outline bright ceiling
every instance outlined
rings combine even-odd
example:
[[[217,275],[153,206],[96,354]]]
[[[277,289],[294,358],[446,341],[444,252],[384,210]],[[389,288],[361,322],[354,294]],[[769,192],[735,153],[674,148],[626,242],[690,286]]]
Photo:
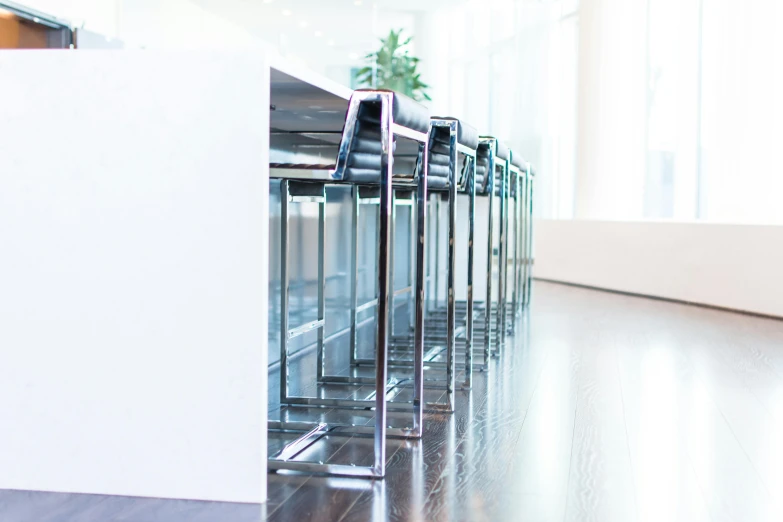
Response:
[[[275,46],[285,55],[303,62],[314,69],[327,73],[329,68],[340,67],[344,69],[362,65],[362,57],[377,47],[379,37],[387,34],[389,30],[403,28],[410,34],[414,32],[416,16],[445,7],[463,3],[463,0],[198,0],[200,6],[245,29],[253,35]]]

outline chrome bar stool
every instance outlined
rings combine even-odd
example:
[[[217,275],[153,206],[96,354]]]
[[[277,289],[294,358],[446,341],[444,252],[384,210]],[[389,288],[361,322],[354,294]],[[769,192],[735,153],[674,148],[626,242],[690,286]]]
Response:
[[[483,327],[480,332],[483,337],[483,350],[479,352],[484,356],[484,362],[481,369],[487,372],[491,357],[499,355],[501,347],[501,304],[505,298],[504,284],[505,284],[501,261],[505,254],[506,233],[504,224],[506,209],[506,192],[510,154],[508,147],[495,137],[480,137],[477,153],[477,178],[483,177],[484,185],[476,194],[489,198],[489,206],[487,222],[487,248],[486,293],[484,302],[474,304],[480,311]],[[498,223],[499,230],[497,252],[494,245],[495,229],[495,206],[496,202],[500,205]],[[497,285],[497,300],[493,303],[493,282]],[[497,279],[494,268],[496,255],[498,260]]]
[[[509,233],[509,248],[513,238],[512,258],[505,260],[512,265],[513,272],[511,282],[511,293],[510,308],[503,316],[509,322],[504,331],[510,334],[514,333],[517,318],[519,314],[521,302],[521,287],[522,275],[521,271],[523,255],[522,243],[523,237],[522,225],[523,221],[523,207],[526,200],[522,192],[524,184],[523,178],[525,174],[526,164],[521,155],[517,154],[512,151],[509,166],[509,204],[513,202],[513,211],[509,210],[509,219],[514,231]],[[504,305],[509,306],[508,300]]]
[[[426,410],[453,412],[456,372],[456,354],[458,337],[466,346],[466,386],[472,385],[472,344],[473,322],[472,298],[473,286],[473,245],[475,202],[475,170],[478,133],[474,128],[455,118],[433,117],[430,122],[430,133],[428,179],[428,190],[433,194],[436,207],[435,234],[429,234],[427,244],[430,253],[435,246],[434,271],[427,278],[426,300],[431,301],[431,286],[437,287],[437,277],[440,272],[438,264],[440,239],[438,218],[440,201],[444,197],[448,204],[448,215],[446,241],[447,256],[446,271],[446,310],[427,308],[427,313],[433,315],[425,323],[425,388],[445,389],[445,401],[426,401]],[[467,194],[469,198],[469,221],[467,263],[467,305],[464,326],[457,328],[455,282],[457,210],[457,193]],[[405,349],[409,340],[398,336],[397,341],[402,357],[393,359],[392,364],[411,364]],[[438,378],[445,371],[445,379]],[[432,278],[436,284],[430,285]],[[430,213],[428,220],[433,221]],[[445,355],[445,362],[440,358]]]
[[[357,90],[350,99],[343,129],[338,138],[334,134],[306,132],[272,134],[272,175],[281,177],[281,312],[280,405],[323,408],[346,408],[365,411],[374,409],[374,425],[283,420],[269,423],[270,431],[301,434],[298,438],[269,457],[268,470],[288,470],[379,479],[385,474],[386,437],[420,438],[422,433],[424,285],[423,278],[426,211],[429,115],[424,106],[390,91],[376,90]],[[378,225],[377,298],[361,306],[376,309],[374,377],[327,375],[325,370],[324,257],[325,186],[330,184],[348,184],[352,186],[353,218],[363,195],[377,200],[379,207]],[[388,365],[390,301],[394,290],[390,288],[392,203],[395,184],[417,192],[417,231],[414,334],[413,399],[400,405],[400,411],[412,412],[412,425],[408,427],[387,427],[387,412],[395,409],[387,404],[387,394],[400,383],[388,382]],[[288,204],[302,201],[319,202],[317,319],[302,325],[290,328],[288,305]],[[375,389],[365,398],[302,397],[291,395],[289,387],[290,367],[288,346],[290,339],[318,329],[317,354],[317,384],[370,385]],[[298,459],[311,446],[326,436],[370,436],[374,438],[372,465],[336,464]],[[401,138],[412,141],[417,167],[407,176],[392,175],[395,157],[402,147]],[[356,288],[351,288],[351,318],[356,319]],[[357,243],[357,224],[353,220],[352,247]],[[355,321],[350,330],[352,337],[357,329]],[[354,248],[352,265],[356,264],[356,252]],[[355,269],[351,275],[356,283]]]

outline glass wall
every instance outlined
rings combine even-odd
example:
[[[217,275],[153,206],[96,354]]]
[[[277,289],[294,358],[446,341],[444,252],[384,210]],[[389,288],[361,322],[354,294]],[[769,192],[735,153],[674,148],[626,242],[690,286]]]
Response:
[[[783,36],[778,29],[783,23],[783,2],[774,0],[598,0],[535,2],[497,0],[489,2],[470,1],[439,16],[432,32],[442,31],[451,45],[438,48],[437,59],[447,56],[447,82],[436,83],[435,103],[479,127],[482,132],[497,134],[538,167],[537,215],[559,219],[645,220],[650,219],[768,224],[783,224],[783,205],[778,201],[783,188],[783,172],[776,151],[783,138]]]
[[[783,225],[783,205],[780,200],[783,189],[783,171],[779,151],[783,138],[783,37],[780,28],[783,23],[783,7],[779,0],[703,0],[702,37],[701,163],[698,217],[710,221]]]
[[[783,39],[777,29],[783,21],[783,7],[778,0],[583,0],[579,10],[582,20],[579,56],[580,62],[577,182],[575,193],[576,218],[620,220],[661,219],[783,225],[783,206],[779,201],[783,180],[776,149],[783,139]],[[546,217],[568,217],[563,213],[551,213]]]
[[[496,135],[543,173],[536,188],[536,214],[549,217],[573,218],[576,157],[577,70],[579,21],[575,0],[557,0],[550,2],[525,2],[512,0],[474,1],[441,11],[431,18],[432,22],[424,31],[436,35],[430,40],[447,42],[451,45],[438,46],[438,53],[424,62],[425,72],[434,78],[433,109],[463,118],[484,134]],[[438,82],[439,75],[448,78],[449,82]]]

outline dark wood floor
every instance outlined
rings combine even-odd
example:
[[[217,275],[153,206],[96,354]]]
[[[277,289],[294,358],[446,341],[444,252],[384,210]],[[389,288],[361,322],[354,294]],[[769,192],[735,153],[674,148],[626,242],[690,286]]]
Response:
[[[459,393],[456,414],[428,416],[424,440],[389,444],[388,476],[383,482],[269,474],[269,503],[261,508],[249,505],[62,494],[0,491],[0,522],[42,521],[256,521],[265,518],[278,521],[454,520],[459,521],[637,521],[783,521],[783,322],[768,319],[546,283],[536,283],[533,305],[523,321],[523,330],[488,374],[477,374],[473,391]],[[366,458],[368,446],[336,445],[336,456]]]
[[[783,322],[676,304],[538,282],[533,305],[523,323],[524,329],[488,374],[478,374],[472,391],[459,393],[456,414],[428,416],[425,437],[420,443],[390,443],[387,479],[373,483],[360,480],[269,475],[268,519],[284,521],[451,520],[615,521],[783,520]]]

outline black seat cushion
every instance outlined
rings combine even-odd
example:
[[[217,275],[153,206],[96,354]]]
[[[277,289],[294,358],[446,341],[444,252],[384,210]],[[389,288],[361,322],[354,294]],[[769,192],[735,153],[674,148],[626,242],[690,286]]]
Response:
[[[493,137],[482,137],[477,151],[476,194],[486,194],[488,189],[487,185],[489,178],[487,175],[489,167],[489,159],[490,147],[494,147],[495,155],[495,163],[496,169],[502,168],[504,162],[508,160],[510,153],[509,148],[499,140]],[[499,189],[500,185],[496,182],[496,194]]]
[[[345,168],[344,179],[353,183],[370,184],[376,184],[380,182],[381,130],[381,121],[382,105],[380,99],[369,99],[361,102],[358,109],[357,119]],[[425,107],[411,99],[391,91],[364,89],[355,92],[371,92],[392,93],[392,110],[394,123],[412,130],[426,134],[429,129],[429,113]],[[396,149],[396,139],[392,149]]]
[[[429,156],[428,189],[440,190],[448,188],[450,148],[450,127],[433,125],[430,130]],[[478,145],[478,133],[474,128],[454,118],[447,118],[433,117],[433,120],[448,120],[457,124],[457,142],[474,150]]]
[[[450,117],[443,117],[433,116],[431,120],[442,120],[453,121],[457,123],[457,141],[462,145],[474,150],[478,147],[479,137],[478,131],[473,127],[471,125],[467,124],[456,118]],[[445,135],[448,136],[448,130],[445,128]]]
[[[489,170],[489,154],[490,148],[488,143],[480,143],[477,149],[477,158],[475,180],[476,194],[485,194],[487,189],[487,183],[489,178],[487,174]]]

